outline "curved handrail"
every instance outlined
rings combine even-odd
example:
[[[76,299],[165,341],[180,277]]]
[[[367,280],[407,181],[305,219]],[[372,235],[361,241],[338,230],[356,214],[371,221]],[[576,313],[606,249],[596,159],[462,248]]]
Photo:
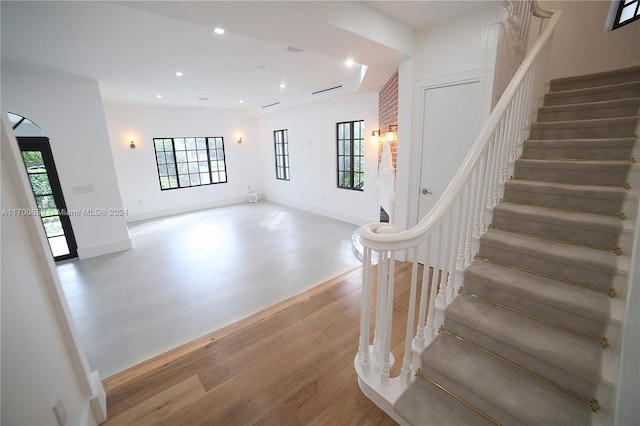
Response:
[[[473,166],[478,162],[496,127],[503,116],[534,60],[542,50],[551,37],[554,31],[562,11],[551,11],[552,15],[544,31],[533,46],[502,95],[453,178],[441,197],[425,217],[413,227],[405,231],[395,232],[393,225],[378,223],[374,223],[361,226],[358,230],[363,245],[375,250],[401,250],[410,248],[425,240],[433,229],[445,218],[445,214],[451,209],[458,196],[469,177]],[[539,8],[537,13],[544,13],[544,9]]]

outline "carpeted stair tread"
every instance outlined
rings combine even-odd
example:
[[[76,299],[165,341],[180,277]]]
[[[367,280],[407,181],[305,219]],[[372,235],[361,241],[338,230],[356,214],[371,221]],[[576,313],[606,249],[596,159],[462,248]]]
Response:
[[[567,105],[571,104],[604,101],[610,100],[623,99],[640,96],[640,81],[633,81],[609,85],[586,88],[550,92],[545,95],[544,102],[544,106]]]
[[[607,118],[600,119],[582,120],[560,121],[539,122],[531,124],[530,139],[566,139],[589,138],[613,138],[632,137],[635,135],[639,120],[637,116],[631,117]]]
[[[546,324],[475,298],[469,295],[461,294],[446,309],[445,328],[505,358],[513,361],[545,377],[545,371],[535,371],[540,369],[562,370],[568,377],[572,375],[594,384],[600,382],[600,364],[603,350],[599,343]],[[556,382],[565,385],[559,373],[555,370]],[[592,389],[580,391],[587,397]],[[426,366],[425,359],[427,355],[423,353],[422,364]]]
[[[493,424],[474,411],[422,378],[416,378],[394,404],[394,411],[410,424],[425,426],[444,426],[448,425],[463,426],[489,426]],[[504,425],[514,425],[521,424],[514,418],[506,418],[502,415],[501,420],[507,420]]]
[[[481,237],[479,253],[480,257],[485,258],[512,265],[516,265],[526,269],[562,279],[569,279],[605,290],[609,290],[617,269],[617,256],[613,253],[521,235],[495,230],[490,230]]]
[[[594,423],[589,405],[447,334],[451,332],[557,383],[589,400],[600,390],[603,357],[614,349],[602,349],[599,341],[607,332],[615,341],[616,333],[608,328],[611,322],[609,291],[617,274],[619,258],[615,254],[623,228],[622,209],[628,206],[626,185],[637,138],[640,131],[640,65],[617,70],[551,80],[550,89],[537,112],[537,121],[529,126],[529,138],[522,143],[522,157],[515,161],[513,177],[504,183],[504,197],[493,209],[490,229],[480,237],[477,260],[465,269],[463,289],[444,310],[444,329],[421,354],[422,371],[504,425],[584,425]],[[394,405],[394,410],[412,425],[467,425],[486,424],[486,420],[424,379],[416,378]],[[557,326],[534,319],[526,315],[536,316]]]
[[[531,234],[573,243],[614,250],[618,247],[619,236],[622,230],[622,221],[618,218],[593,214],[589,213],[507,203],[502,203],[493,208],[493,221],[492,226],[499,229]]]
[[[523,158],[528,159],[591,159],[596,158],[600,160],[630,160],[633,148],[635,142],[635,138],[629,137],[627,138],[609,138],[587,139],[529,139],[523,142]]]
[[[530,181],[526,180],[511,180],[505,183],[505,190],[504,201],[522,204],[588,212],[605,215],[618,216],[621,212],[622,205],[626,197],[626,190],[622,187],[617,187],[594,185],[578,185],[562,183]]]
[[[464,286],[465,290],[544,318],[560,325],[573,328],[588,335],[603,337],[609,318],[609,295],[582,288],[556,280],[486,261],[479,260],[472,263],[465,271],[465,277]]]
[[[640,81],[640,66],[633,66],[624,68],[595,73],[581,75],[554,79],[550,81],[550,92],[578,89],[597,86],[610,85],[633,81]]]
[[[631,163],[629,161],[611,160],[594,161],[590,160],[549,160],[527,159],[516,159],[514,174],[514,179],[519,179],[562,183],[596,185],[623,186],[626,182]]]
[[[607,101],[591,102],[578,104],[550,106],[539,108],[537,118],[537,122],[548,122],[595,119],[638,116],[640,106],[640,98],[626,98],[617,100]]]
[[[577,424],[586,424],[590,416],[589,406],[566,394],[491,356],[473,348],[453,337],[441,334],[423,353],[422,362],[425,374],[436,376],[437,381],[504,425],[513,424],[503,417],[504,412],[518,420],[515,424],[560,424],[564,425]],[[502,407],[500,412],[494,412],[495,407]]]

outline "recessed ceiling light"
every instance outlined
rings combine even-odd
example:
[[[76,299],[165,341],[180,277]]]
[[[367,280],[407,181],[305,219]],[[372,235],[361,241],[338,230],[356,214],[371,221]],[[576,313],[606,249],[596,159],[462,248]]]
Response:
[[[219,35],[220,35],[224,34],[225,30],[222,28],[218,27],[217,26],[214,30],[215,33]]]
[[[281,83],[280,86],[280,88],[284,88],[287,86],[283,83]]]
[[[158,94],[157,96],[156,94],[156,98],[160,99],[161,97],[162,99],[162,95]]]
[[[350,67],[351,66],[355,64],[353,63],[355,63],[353,59],[350,58],[345,61],[346,65]]]
[[[174,74],[179,77],[183,76],[183,73],[179,71]]]
[[[239,100],[239,104],[240,102],[241,104],[245,102],[243,100]]]

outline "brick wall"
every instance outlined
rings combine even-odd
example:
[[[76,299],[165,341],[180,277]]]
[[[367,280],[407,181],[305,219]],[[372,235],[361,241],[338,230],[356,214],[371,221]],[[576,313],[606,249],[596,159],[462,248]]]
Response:
[[[398,107],[398,72],[396,71],[385,84],[379,92],[379,129],[382,137],[386,133],[390,125],[397,125]],[[395,172],[397,164],[397,138],[390,145],[393,166]],[[380,222],[389,222],[389,217],[382,207],[380,207]],[[380,163],[383,144],[381,141],[378,145],[378,164]]]
[[[379,92],[379,128],[381,132],[381,136],[387,133],[389,125],[397,125],[398,107],[398,72],[396,71],[385,84]],[[391,143],[392,162],[395,170],[397,162],[397,140]],[[379,143],[378,150],[378,164],[381,158],[382,143]]]

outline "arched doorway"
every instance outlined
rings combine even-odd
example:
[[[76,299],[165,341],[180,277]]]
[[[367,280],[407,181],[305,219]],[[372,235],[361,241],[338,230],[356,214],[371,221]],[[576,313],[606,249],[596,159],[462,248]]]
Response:
[[[48,139],[39,127],[31,121],[19,115],[8,112],[8,116],[18,143],[38,209],[33,212],[25,210],[24,214],[36,214],[40,216],[54,260],[58,261],[77,257],[77,246],[69,217],[70,213],[67,209]]]

